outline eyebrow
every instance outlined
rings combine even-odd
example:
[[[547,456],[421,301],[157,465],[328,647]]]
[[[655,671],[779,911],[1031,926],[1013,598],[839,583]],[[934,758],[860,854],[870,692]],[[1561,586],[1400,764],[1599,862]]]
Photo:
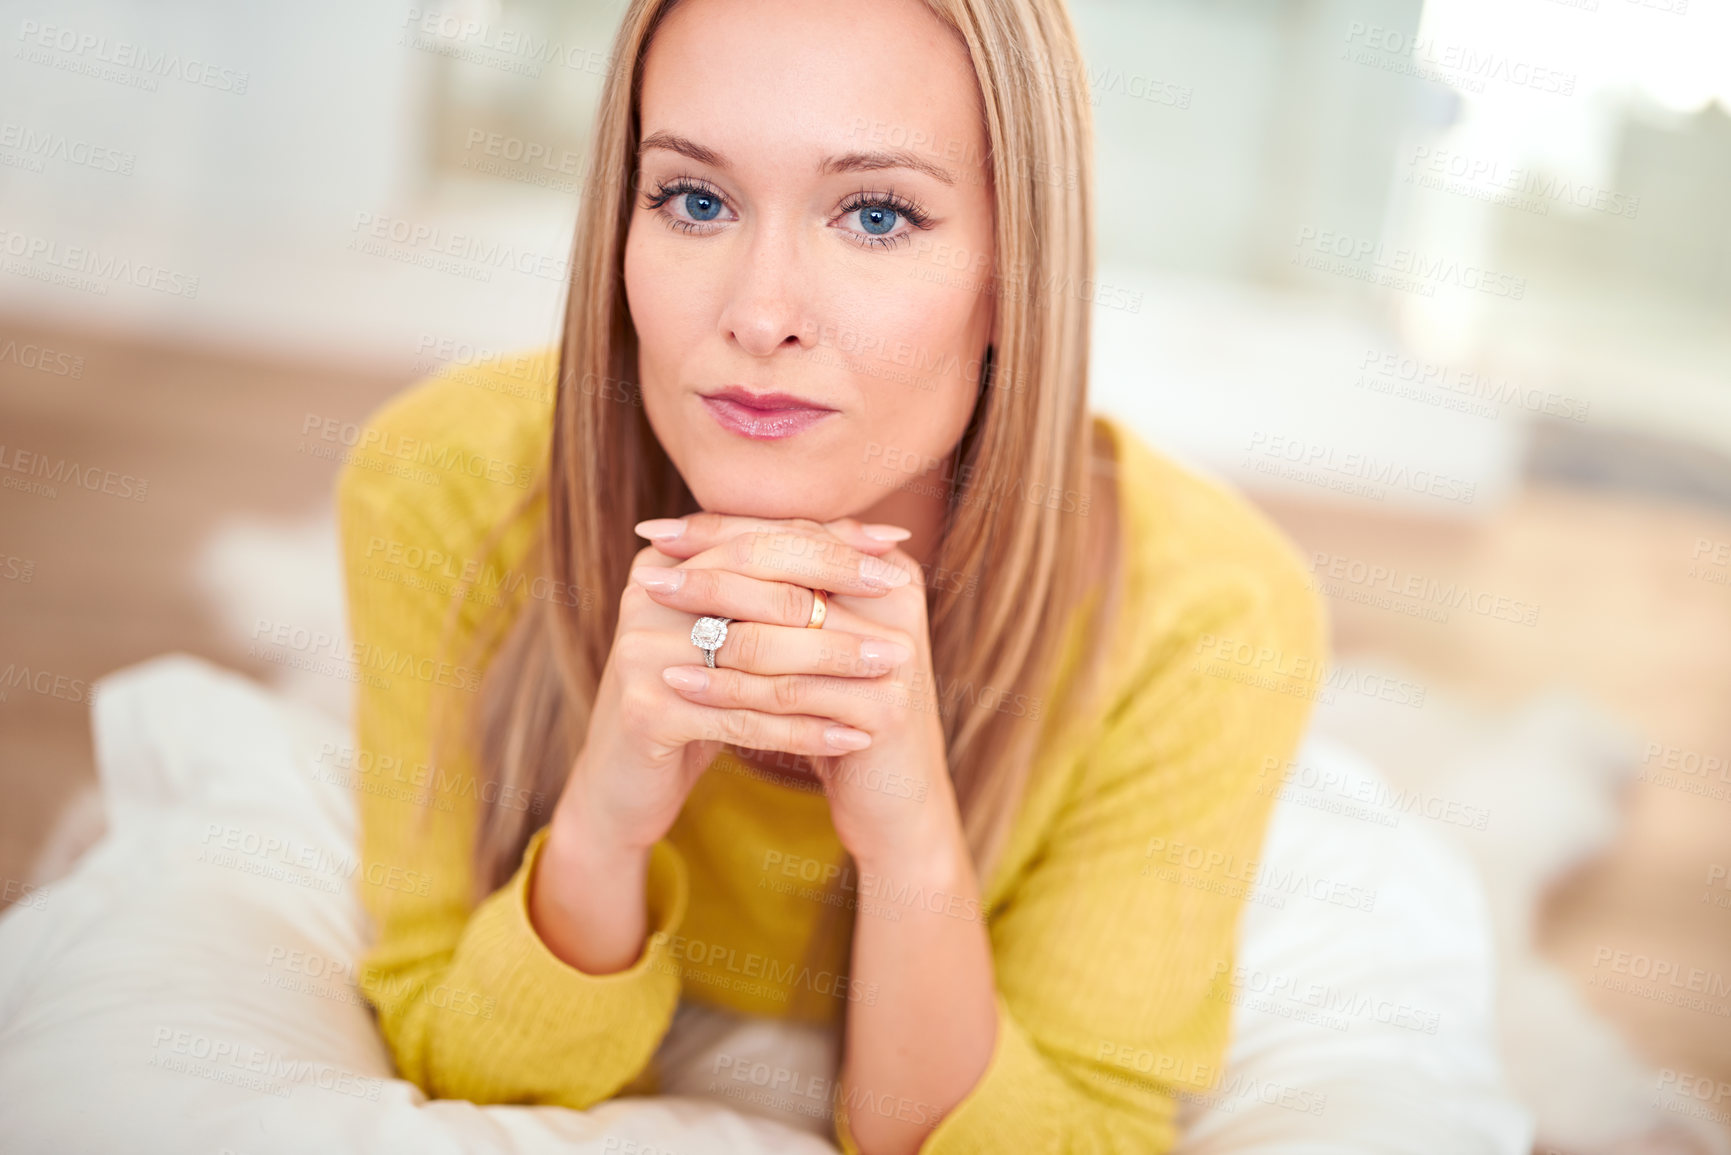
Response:
[[[849,172],[866,172],[894,168],[905,168],[924,173],[947,185],[955,185],[955,177],[950,171],[906,150],[889,149],[854,151],[825,158],[817,167],[821,176]],[[654,133],[643,139],[638,148],[639,159],[651,149],[663,149],[677,153],[699,163],[723,169],[731,166],[723,155],[688,138],[664,131]]]

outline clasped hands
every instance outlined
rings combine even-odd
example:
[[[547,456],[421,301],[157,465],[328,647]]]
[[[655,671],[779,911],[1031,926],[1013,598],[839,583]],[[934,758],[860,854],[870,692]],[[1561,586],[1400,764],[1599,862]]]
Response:
[[[895,545],[906,533],[845,518],[825,523],[799,519],[762,519],[707,513],[640,523],[638,532],[653,542],[633,560],[632,586],[665,613],[633,615],[641,624],[658,617],[682,640],[691,660],[665,666],[659,674],[672,696],[668,708],[697,708],[703,740],[805,756],[826,787],[834,826],[844,847],[861,863],[907,861],[958,828],[932,669],[924,581],[919,563]],[[694,615],[732,618],[711,670],[688,638]],[[831,594],[823,627],[810,628],[814,588]],[[622,617],[633,595],[629,588],[622,602]]]

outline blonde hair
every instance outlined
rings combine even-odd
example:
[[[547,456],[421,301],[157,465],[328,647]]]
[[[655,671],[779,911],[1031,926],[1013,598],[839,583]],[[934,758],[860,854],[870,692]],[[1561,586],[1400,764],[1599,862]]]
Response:
[[[978,575],[979,582],[927,582],[928,616],[948,759],[968,843],[983,880],[1001,849],[1027,781],[1041,727],[1076,708],[1086,678],[1075,679],[1062,703],[1050,700],[1065,630],[1090,590],[1085,541],[1093,446],[1086,396],[1093,259],[1090,110],[1074,29],[1060,0],[926,0],[967,45],[982,96],[995,210],[996,330],[974,414],[955,451],[949,509],[930,569],[938,574]],[[616,626],[618,601],[641,543],[631,529],[638,520],[695,512],[695,501],[636,404],[620,402],[617,383],[636,381],[636,340],[622,287],[623,249],[634,200],[641,75],[651,37],[678,0],[633,0],[622,20],[597,116],[587,188],[579,212],[561,345],[548,468],[534,497],[546,499],[535,557],[556,588],[585,591],[583,598],[532,601],[493,635],[504,639],[488,665],[472,734],[483,776],[517,796],[557,797],[581,746]],[[473,853],[477,894],[486,894],[510,878],[543,815],[490,805],[481,808]],[[1005,700],[1035,709],[1002,710]]]

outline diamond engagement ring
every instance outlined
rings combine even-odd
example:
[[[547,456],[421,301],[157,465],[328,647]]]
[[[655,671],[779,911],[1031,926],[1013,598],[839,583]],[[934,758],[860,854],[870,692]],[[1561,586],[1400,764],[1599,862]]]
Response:
[[[734,619],[723,617],[703,616],[698,618],[691,630],[690,639],[692,644],[703,650],[708,667],[715,668],[715,652],[725,641],[727,634],[727,625]]]

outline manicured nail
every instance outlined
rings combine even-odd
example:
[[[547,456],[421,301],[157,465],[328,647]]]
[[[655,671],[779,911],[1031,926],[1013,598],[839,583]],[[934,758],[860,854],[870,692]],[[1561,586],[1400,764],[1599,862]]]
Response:
[[[900,643],[884,639],[867,639],[860,643],[858,650],[861,659],[869,665],[882,666],[886,668],[895,668],[908,661],[912,655],[908,647]]]
[[[634,532],[641,536],[657,541],[670,541],[678,538],[685,532],[686,522],[682,519],[673,519],[661,518],[641,521],[634,528]]]
[[[868,733],[844,726],[831,726],[825,730],[824,737],[827,744],[833,748],[843,750],[860,750],[869,746],[873,740]]]
[[[886,524],[875,523],[862,525],[861,530],[867,536],[879,541],[892,542],[898,542],[906,540],[912,536],[911,531],[902,527]]]
[[[663,674],[664,681],[674,689],[688,691],[701,691],[706,689],[710,682],[710,676],[706,670],[675,666],[664,669]]]
[[[859,569],[863,581],[878,588],[891,589],[908,584],[912,579],[912,575],[898,565],[868,555],[862,558]]]
[[[663,593],[672,593],[680,589],[685,578],[685,571],[681,569],[646,565],[633,568],[631,575],[632,579],[645,589]]]

